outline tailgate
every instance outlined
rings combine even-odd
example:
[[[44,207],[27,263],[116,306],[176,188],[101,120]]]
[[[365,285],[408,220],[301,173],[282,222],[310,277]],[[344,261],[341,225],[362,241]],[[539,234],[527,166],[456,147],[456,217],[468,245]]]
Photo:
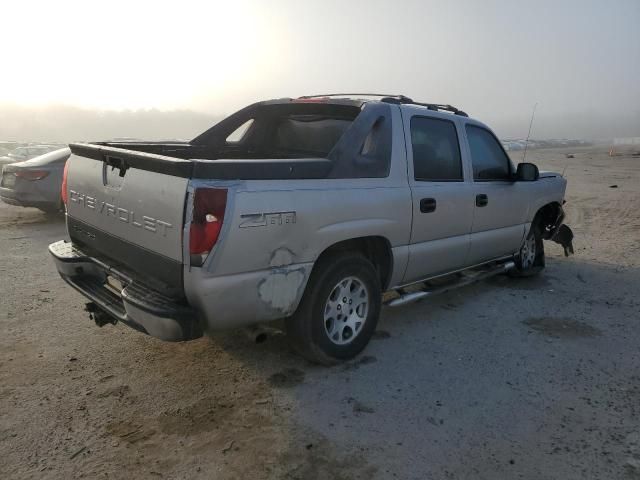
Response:
[[[186,194],[192,166],[190,161],[110,147],[84,144],[71,144],[72,154],[68,161],[67,190],[67,221],[69,234],[73,241],[91,251],[109,258],[136,274],[149,277],[152,283],[157,280],[171,289],[181,290],[183,253],[182,233]]]

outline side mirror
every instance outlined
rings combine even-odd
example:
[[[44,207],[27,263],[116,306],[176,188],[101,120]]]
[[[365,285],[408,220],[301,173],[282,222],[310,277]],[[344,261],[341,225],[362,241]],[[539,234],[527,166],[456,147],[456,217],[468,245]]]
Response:
[[[539,169],[535,164],[531,163],[519,163],[517,166],[517,170],[515,176],[515,181],[534,181],[538,180],[539,176]]]

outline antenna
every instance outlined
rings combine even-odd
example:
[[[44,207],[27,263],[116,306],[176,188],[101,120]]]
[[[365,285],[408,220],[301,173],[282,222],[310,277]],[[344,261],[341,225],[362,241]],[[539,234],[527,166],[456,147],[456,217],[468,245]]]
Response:
[[[528,147],[528,143],[530,136],[531,131],[535,113],[537,106],[538,103],[536,102],[533,108],[531,119],[527,136],[525,143],[525,147],[523,155],[523,158],[521,163],[524,163],[525,160]]]

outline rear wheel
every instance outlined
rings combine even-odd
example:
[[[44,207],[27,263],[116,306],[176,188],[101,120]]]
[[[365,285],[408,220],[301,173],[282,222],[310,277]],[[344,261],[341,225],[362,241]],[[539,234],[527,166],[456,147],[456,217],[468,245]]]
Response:
[[[525,240],[520,250],[514,259],[516,268],[511,271],[511,275],[523,277],[539,274],[545,268],[545,258],[543,241],[539,223],[533,223]]]
[[[311,361],[327,365],[353,358],[365,348],[375,330],[380,312],[381,302],[381,290],[380,283],[376,270],[368,260],[356,253],[343,253],[320,261],[313,272],[302,300],[295,314],[286,321],[287,333],[295,350],[300,354]]]

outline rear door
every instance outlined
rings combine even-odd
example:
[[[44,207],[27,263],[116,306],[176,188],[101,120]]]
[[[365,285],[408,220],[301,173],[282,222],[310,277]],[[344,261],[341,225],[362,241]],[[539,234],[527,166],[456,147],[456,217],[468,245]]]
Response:
[[[457,118],[449,114],[433,114],[422,109],[409,107],[403,110],[403,114],[409,167],[409,182],[412,194],[413,222],[409,253],[409,262],[405,276],[405,283],[461,268],[466,265],[473,211],[473,186],[468,180],[459,139],[459,123]]]
[[[182,283],[183,244],[182,239],[183,219],[191,162],[161,156],[135,152],[114,148],[89,145],[71,146],[72,154],[68,161],[67,192],[67,221],[69,233],[73,241],[96,253],[110,258],[116,263],[145,276],[156,278],[171,287],[180,288]]]
[[[521,244],[525,229],[523,221],[524,214],[527,210],[527,195],[522,194],[522,184],[512,180],[513,166],[499,141],[492,132],[483,126],[467,123],[464,131],[469,150],[473,174],[474,196],[474,211],[469,258],[469,264],[475,264],[512,254],[518,250]]]

